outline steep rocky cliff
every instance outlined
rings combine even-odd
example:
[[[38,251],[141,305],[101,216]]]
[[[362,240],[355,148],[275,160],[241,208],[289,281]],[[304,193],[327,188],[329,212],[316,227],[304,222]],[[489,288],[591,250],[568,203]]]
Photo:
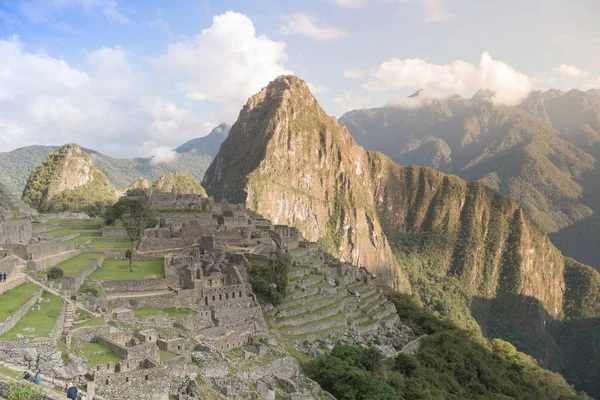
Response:
[[[206,196],[206,191],[194,177],[186,173],[172,173],[159,176],[159,179],[152,184],[153,187],[162,192],[170,192],[174,190],[179,193],[184,194],[195,194],[203,196]]]
[[[274,80],[271,84],[249,99],[205,176],[203,184],[209,194],[218,201],[225,196],[230,202],[246,202],[248,207],[277,223],[294,225],[310,240],[320,240],[328,251],[344,260],[370,268],[399,289],[408,290],[409,285],[404,274],[398,269],[390,247],[377,217],[367,154],[352,138],[346,129],[339,126],[336,120],[325,113],[303,81],[293,76],[284,76]]]
[[[51,154],[32,171],[23,193],[23,200],[39,211],[87,211],[92,212],[103,205],[116,201],[116,192],[114,187],[105,176],[93,163],[89,154],[82,151],[80,147],[75,144],[67,144]]]
[[[440,315],[450,317],[462,327],[489,337],[510,340],[521,350],[533,355],[544,366],[554,369],[569,369],[573,381],[584,387],[585,380],[576,378],[582,366],[578,359],[593,360],[591,356],[574,358],[569,354],[581,353],[576,344],[569,344],[574,352],[563,352],[570,337],[580,342],[589,335],[577,327],[582,318],[596,318],[599,274],[592,269],[565,259],[539,227],[515,201],[504,197],[480,182],[471,182],[424,167],[400,166],[381,153],[366,151],[355,143],[348,131],[322,110],[303,81],[295,77],[286,76],[278,78],[249,100],[205,176],[204,185],[210,195],[236,202],[246,201],[247,207],[278,223],[294,225],[310,240],[318,240],[333,254],[378,272],[387,284],[401,290],[410,290],[416,300]]]

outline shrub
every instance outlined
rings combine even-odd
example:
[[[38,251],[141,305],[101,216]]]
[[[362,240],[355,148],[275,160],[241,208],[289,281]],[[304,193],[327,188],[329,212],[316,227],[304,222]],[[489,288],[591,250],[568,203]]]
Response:
[[[59,280],[63,278],[64,277],[64,273],[62,269],[59,267],[53,267],[48,271],[47,276],[49,280]]]
[[[41,391],[40,391],[34,386],[30,384],[22,383],[15,383],[10,383],[10,392],[7,397],[7,400],[40,400],[44,397]]]

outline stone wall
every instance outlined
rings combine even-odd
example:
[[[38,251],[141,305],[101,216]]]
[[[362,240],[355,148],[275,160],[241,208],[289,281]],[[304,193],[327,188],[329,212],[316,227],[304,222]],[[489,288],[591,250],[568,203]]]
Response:
[[[0,221],[0,243],[27,243],[32,237],[32,228],[31,223],[27,220],[21,220],[17,221]]]
[[[198,373],[198,368],[195,366],[190,364],[191,362],[191,353],[188,352],[187,356],[182,355],[171,359],[161,363],[165,369],[166,372],[170,378],[177,378],[181,379],[187,376],[191,377],[192,379],[196,377]]]
[[[50,338],[55,340],[59,339],[63,331],[66,309],[66,301],[62,300],[62,305],[60,314],[57,318],[55,325],[52,330],[48,336]]]
[[[8,256],[1,259],[0,260],[0,273],[6,273],[8,277],[9,276],[17,265],[17,261],[14,257],[10,256]]]
[[[103,281],[99,281],[102,286],[107,293],[120,292],[150,291],[168,290],[165,279],[142,279],[140,280],[125,280]]]
[[[25,244],[4,244],[0,243],[0,249],[8,250],[9,251],[16,256],[24,260],[28,260],[27,245]]]
[[[111,237],[126,237],[128,236],[127,229],[125,228],[110,228],[102,226],[102,236]]]
[[[166,377],[167,375],[164,368],[158,366],[154,368],[141,369],[118,373],[94,373],[95,393],[105,399],[122,400],[129,400],[133,399],[140,400],[167,400],[169,387]]]
[[[148,357],[156,360],[160,360],[160,352],[155,342],[143,342],[134,346],[130,346],[130,347],[122,345],[107,336],[100,336],[97,343],[101,344],[110,349],[119,356],[125,359],[144,358]]]
[[[37,301],[41,296],[44,290],[40,288],[26,303],[22,305],[20,309],[11,315],[6,319],[0,323],[0,335],[1,335],[13,328],[17,323],[29,310]]]
[[[110,333],[110,325],[103,325],[101,326],[89,326],[72,329],[68,332],[71,339],[76,339],[83,342],[96,342],[99,337]]]
[[[246,289],[244,284],[238,284],[236,285],[230,285],[222,287],[213,287],[209,288],[205,287],[202,291],[203,298],[203,304],[206,306],[217,305],[219,304],[235,302],[237,300],[243,300],[247,297],[246,294]]]
[[[111,308],[129,308],[133,309],[144,308],[172,308],[183,307],[179,297],[174,293],[170,293],[168,294],[144,297],[126,298],[120,298],[112,299],[109,304]]]
[[[44,258],[40,260],[28,261],[27,264],[27,269],[33,272],[38,271],[42,271],[57,265],[62,262],[81,254],[81,250],[71,250],[58,253]]]
[[[77,277],[64,277],[62,280],[62,289],[73,290],[76,292],[83,283],[88,276],[101,266],[105,258],[104,256],[99,256],[98,258],[88,265],[85,269],[81,271]]]
[[[192,246],[198,244],[198,239],[193,237],[179,238],[158,238],[146,237],[142,239],[139,247],[140,251],[144,251],[163,250],[183,248]]]
[[[17,340],[0,340],[0,361],[14,365],[30,369],[39,368],[43,375],[54,375],[54,370],[63,366],[61,354],[57,348],[55,340],[50,340],[30,342],[28,339],[19,339]]]

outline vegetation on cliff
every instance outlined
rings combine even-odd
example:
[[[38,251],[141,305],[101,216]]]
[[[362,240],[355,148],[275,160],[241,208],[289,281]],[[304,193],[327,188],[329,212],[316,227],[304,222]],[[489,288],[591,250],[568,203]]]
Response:
[[[163,175],[151,185],[157,190],[163,192],[170,192],[173,190],[181,194],[195,194],[207,197],[206,192],[199,182],[194,179],[194,177],[186,173],[172,173]]]
[[[116,190],[103,173],[93,164],[89,155],[85,153],[75,144],[67,144],[51,154],[32,171],[23,193],[23,200],[27,203],[41,212],[74,211],[82,211],[96,216],[103,211],[106,206],[116,201]]]
[[[539,400],[552,399],[590,399],[587,395],[575,391],[560,375],[541,369],[531,357],[519,352],[510,343],[496,339],[486,343],[473,338],[470,332],[462,330],[448,320],[441,319],[416,305],[408,295],[391,294],[401,320],[411,327],[416,337],[421,337],[422,345],[416,354],[401,353],[384,361],[374,353],[373,348],[367,350],[347,345],[337,344],[331,353],[313,361],[309,367],[309,375],[339,399],[355,400],[364,399],[533,399]]]
[[[467,180],[480,180],[490,187],[517,201],[545,232],[556,232],[551,236],[560,251],[600,270],[600,248],[597,244],[600,237],[600,226],[597,215],[600,210],[599,192],[600,170],[595,163],[600,158],[600,98],[594,90],[564,92],[553,90],[542,93],[535,92],[518,107],[493,106],[479,94],[468,100],[457,96],[428,102],[415,109],[388,107],[352,111],[341,116],[340,122],[348,128],[357,142],[369,150],[382,151],[398,164],[427,166],[446,173],[454,173]]]

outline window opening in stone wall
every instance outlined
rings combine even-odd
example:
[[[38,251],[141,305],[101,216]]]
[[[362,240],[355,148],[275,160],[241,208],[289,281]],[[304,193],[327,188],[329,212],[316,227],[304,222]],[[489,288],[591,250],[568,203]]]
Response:
[[[145,375],[145,381],[148,381],[148,375]]]
[[[125,382],[128,383],[129,381],[129,377],[126,377]]]

